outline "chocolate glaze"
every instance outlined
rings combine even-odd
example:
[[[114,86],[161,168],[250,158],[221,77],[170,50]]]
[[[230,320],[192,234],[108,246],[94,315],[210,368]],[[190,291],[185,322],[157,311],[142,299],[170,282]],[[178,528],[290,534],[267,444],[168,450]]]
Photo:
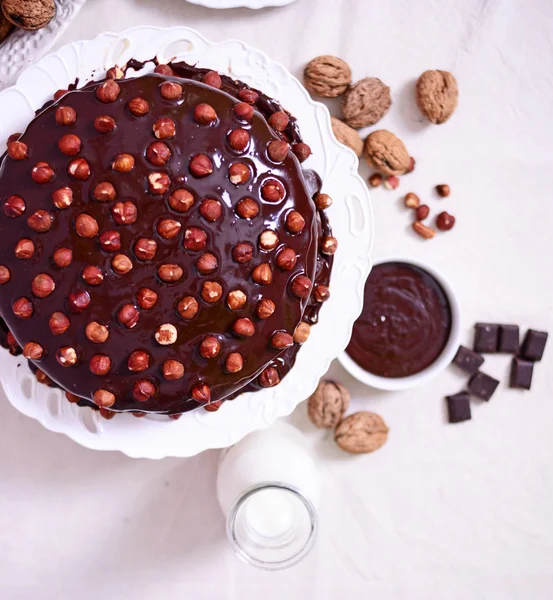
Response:
[[[274,330],[287,330],[290,334],[302,319],[314,324],[321,304],[310,299],[301,302],[290,295],[290,280],[301,272],[319,283],[328,284],[332,260],[319,254],[321,236],[330,234],[327,218],[316,210],[312,197],[320,188],[320,179],[312,172],[304,172],[291,152],[282,164],[274,164],[267,156],[266,147],[277,135],[264,120],[281,105],[260,93],[252,123],[239,122],[233,112],[236,94],[245,85],[223,76],[223,92],[198,82],[206,71],[181,63],[172,65],[179,78],[153,75],[118,81],[122,92],[113,104],[101,104],[94,95],[99,83],[92,83],[48,105],[30,125],[21,138],[29,147],[29,158],[19,162],[4,156],[0,171],[3,200],[12,193],[24,197],[28,209],[16,220],[0,214],[0,263],[9,267],[13,278],[1,288],[0,313],[20,344],[35,340],[45,347],[46,356],[35,364],[64,389],[90,401],[95,390],[102,388],[115,392],[117,399],[111,410],[180,413],[199,406],[188,394],[193,383],[204,381],[210,385],[212,401],[227,399],[258,387],[255,378],[267,366],[277,366],[281,378],[292,368],[299,345],[279,352],[268,343]],[[117,275],[110,266],[112,254],[102,251],[97,239],[84,240],[75,235],[74,220],[83,211],[97,218],[101,231],[114,228],[121,234],[121,252],[131,257],[134,269],[126,275]],[[132,200],[137,205],[139,217],[134,225],[118,226],[111,218],[110,205],[97,203],[90,195],[96,183],[109,180],[117,190],[117,200]],[[151,125],[161,116],[170,116],[177,123],[177,136],[166,141],[173,154],[166,167],[153,167],[145,158],[146,147],[155,140]],[[208,233],[207,249],[219,258],[219,269],[212,275],[200,276],[193,265],[201,252],[188,252],[181,244],[186,227],[200,227]],[[66,132],[78,135],[83,142],[80,154],[91,164],[92,176],[85,182],[74,181],[65,171],[71,159],[57,150],[57,142]],[[116,319],[117,310],[125,303],[135,303],[137,290],[144,285],[159,292],[159,302],[151,311],[140,310],[140,321],[134,329],[125,329]],[[284,272],[273,266],[273,284],[261,287],[251,280],[251,270],[261,262],[273,262],[279,248],[285,245],[294,248],[299,259],[293,272]],[[186,215],[173,212],[165,200],[176,187],[187,187],[197,200]],[[199,151],[211,155],[216,170],[204,179],[195,179],[188,170],[189,159]],[[259,192],[261,184],[270,177],[278,178],[286,188],[286,198],[277,204],[264,202]],[[159,248],[154,260],[142,263],[132,254],[133,241],[142,236],[155,238]],[[198,204],[204,197],[216,197],[225,207],[222,220],[209,224],[198,213]],[[57,288],[48,299],[33,298],[30,287],[32,277],[43,272],[52,275]],[[26,225],[26,218],[37,209],[47,210],[55,217],[52,230],[38,235]],[[165,171],[173,181],[169,192],[161,198],[148,193],[147,173]],[[128,355],[135,349],[145,349],[152,356],[151,367],[143,373],[131,373],[126,367]],[[214,107],[220,119],[211,126],[198,126],[192,119],[193,107],[203,101]],[[207,360],[199,356],[198,344],[207,333],[218,336],[223,347],[219,358]],[[179,237],[167,241],[158,236],[154,225],[163,215],[183,223]],[[200,311],[193,321],[183,321],[174,307],[184,295],[194,295],[200,303]],[[247,184],[236,186],[228,180],[227,167],[237,161],[248,163],[254,174]],[[153,339],[154,330],[163,323],[172,323],[180,330],[177,344],[161,347]],[[239,153],[230,148],[225,136],[238,126],[250,131],[251,141],[247,152]],[[39,160],[46,160],[57,172],[53,182],[40,186],[31,180],[30,171]],[[252,220],[240,219],[233,210],[238,201],[247,195],[260,202],[260,214]],[[92,344],[83,333],[87,323],[95,320],[107,325],[111,335],[105,344]],[[200,300],[201,283],[206,280],[218,281],[224,288],[223,298],[213,306]],[[131,396],[132,384],[140,378],[154,381],[158,393],[146,402],[138,402]],[[165,284],[157,276],[157,265],[177,262],[186,273],[177,284]],[[93,301],[80,315],[69,312],[66,297],[77,289],[86,289]],[[250,241],[255,247],[251,265],[237,265],[229,255],[238,241]],[[166,382],[160,372],[162,361],[174,358],[186,365],[184,379]],[[54,337],[48,328],[48,316],[59,309],[71,318],[71,327],[65,334]],[[242,341],[230,332],[235,318],[251,317],[257,327],[255,336]],[[302,234],[290,235],[283,226],[283,218],[292,207],[303,215],[307,224]],[[87,361],[95,354],[108,354],[113,364],[108,376],[98,377],[90,372]],[[111,161],[120,152],[132,153],[137,163],[131,175],[112,172]],[[55,357],[56,349],[66,345],[77,347],[80,361],[72,368],[60,367]],[[158,86],[165,80],[177,80],[185,89],[180,101],[167,101],[160,96]],[[100,265],[106,277],[100,287],[87,286],[80,277],[84,265]],[[66,184],[74,191],[74,204],[60,211],[52,204],[51,193]],[[274,315],[265,321],[256,320],[253,312],[259,297],[269,297],[278,305]],[[78,116],[75,126],[59,127],[53,118],[58,105],[73,106]],[[36,244],[36,254],[29,260],[16,260],[13,251],[16,241],[29,236]],[[12,302],[23,295],[32,300],[35,312],[31,319],[19,319],[12,314]],[[256,243],[260,233],[268,228],[279,232],[280,245],[271,252],[262,251]],[[234,288],[245,291],[249,301],[241,311],[230,311],[225,302],[226,293]],[[235,350],[245,358],[245,368],[235,376],[224,372],[224,357]],[[92,127],[95,116],[111,115],[119,125],[113,134],[101,135]],[[74,252],[72,265],[59,270],[50,259],[55,249],[69,246]],[[137,95],[150,101],[150,114],[135,118],[125,105]],[[282,136],[292,142],[302,141],[294,118]]]
[[[416,374],[432,364],[442,352],[448,340],[451,327],[451,311],[447,297],[438,282],[424,270],[409,264],[391,262],[378,265],[373,268],[365,286],[363,311],[354,325],[351,340],[346,350],[348,355],[365,370],[380,376],[395,378]]]

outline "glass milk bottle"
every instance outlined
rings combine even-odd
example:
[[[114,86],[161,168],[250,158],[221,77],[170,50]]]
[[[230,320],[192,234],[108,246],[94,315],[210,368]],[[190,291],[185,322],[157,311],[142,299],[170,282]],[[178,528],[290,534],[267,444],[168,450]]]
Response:
[[[301,561],[311,550],[317,534],[317,509],[321,496],[321,481],[316,463],[301,432],[286,422],[278,422],[266,430],[251,433],[234,446],[224,452],[220,463],[217,481],[217,494],[220,505],[227,519],[227,535],[231,545],[239,557],[249,564],[267,570],[277,570],[287,568]]]

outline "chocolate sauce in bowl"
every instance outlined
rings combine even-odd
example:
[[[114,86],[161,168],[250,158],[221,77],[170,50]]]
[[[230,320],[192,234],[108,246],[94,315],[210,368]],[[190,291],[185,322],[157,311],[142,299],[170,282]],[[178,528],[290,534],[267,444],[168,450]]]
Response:
[[[354,325],[352,336],[346,352],[359,366],[369,372],[382,377],[397,378],[404,377],[418,373],[432,364],[442,352],[448,341],[452,323],[451,309],[445,292],[436,280],[427,272],[413,265],[397,262],[388,262],[374,267],[365,285],[363,311]]]

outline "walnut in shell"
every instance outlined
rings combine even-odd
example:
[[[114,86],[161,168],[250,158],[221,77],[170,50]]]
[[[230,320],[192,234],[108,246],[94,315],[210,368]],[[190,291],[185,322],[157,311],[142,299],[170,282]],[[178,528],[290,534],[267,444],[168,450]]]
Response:
[[[446,71],[434,70],[428,70],[423,73],[417,81],[416,94],[417,103],[422,113],[434,124],[441,124],[445,122],[450,118],[457,106],[458,102],[458,87],[455,77],[450,73]]]
[[[341,108],[344,121],[350,126],[357,129],[372,125],[378,122],[387,112],[392,102],[390,92],[390,88],[377,78],[365,78],[356,83],[348,89],[343,98]]]
[[[6,19],[1,10],[0,11],[0,42],[2,42],[9,34],[13,28],[13,25]]]
[[[401,175],[409,172],[411,166],[411,162],[409,154],[405,146],[401,140],[392,133],[386,130],[378,130],[370,134],[367,138],[365,142],[364,152],[367,163],[374,169],[386,175]]]
[[[313,394],[308,401],[308,414],[311,421],[316,427],[329,429],[335,427],[341,420],[349,405],[350,395],[347,389],[340,384],[332,381],[322,380]]]
[[[377,414],[365,411],[361,411],[347,417],[342,421],[338,425],[335,432],[335,440],[338,446],[343,450],[352,454],[359,454],[372,452],[380,448],[387,440],[389,430],[382,418]]]
[[[44,27],[56,16],[56,8],[54,0],[2,0],[2,9],[6,19],[14,25],[23,29],[32,30],[36,30]]]
[[[353,150],[358,157],[362,156],[363,148],[363,141],[355,129],[352,128],[340,120],[332,116],[331,119],[332,129],[337,140],[348,147]]]
[[[340,58],[328,55],[323,55],[315,58],[308,63],[304,71],[304,85],[311,94],[323,97],[331,98],[339,96],[345,92],[352,80],[351,70],[348,64]]]

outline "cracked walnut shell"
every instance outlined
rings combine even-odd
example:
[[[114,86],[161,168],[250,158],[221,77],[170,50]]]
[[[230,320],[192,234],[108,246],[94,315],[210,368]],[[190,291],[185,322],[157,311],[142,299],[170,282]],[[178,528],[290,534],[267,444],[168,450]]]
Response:
[[[350,399],[350,395],[347,389],[340,384],[332,381],[323,380],[319,384],[316,390],[308,401],[308,415],[315,427],[329,429],[336,427],[341,420],[349,405]]]
[[[418,78],[416,89],[416,99],[420,110],[433,124],[441,124],[447,121],[456,109],[458,102],[458,88],[456,79],[452,74],[446,71],[434,70],[427,70]]]
[[[344,419],[337,427],[335,433],[335,440],[338,446],[343,450],[352,454],[359,454],[372,452],[380,448],[387,440],[389,430],[382,418],[377,414],[365,411],[362,411],[351,415]]]
[[[343,97],[341,109],[344,121],[351,127],[358,129],[375,124],[384,116],[390,107],[392,102],[390,92],[390,88],[377,78],[364,78],[350,87]]]
[[[374,169],[386,175],[393,176],[401,175],[410,171],[410,156],[403,142],[396,136],[392,133],[386,130],[378,130],[370,134],[367,138],[365,142],[364,152],[367,163]]]
[[[1,4],[3,13],[7,20],[18,27],[28,30],[36,30],[44,27],[56,16],[56,6],[54,0],[3,0]]]
[[[315,58],[308,63],[304,71],[304,85],[309,92],[314,95],[329,98],[333,98],[341,95],[346,91],[352,80],[351,70],[348,64],[340,58],[328,55],[323,55]]]
[[[358,157],[361,157],[363,150],[363,141],[355,129],[352,128],[340,120],[334,117],[331,117],[331,123],[333,132],[338,141],[353,150]]]

